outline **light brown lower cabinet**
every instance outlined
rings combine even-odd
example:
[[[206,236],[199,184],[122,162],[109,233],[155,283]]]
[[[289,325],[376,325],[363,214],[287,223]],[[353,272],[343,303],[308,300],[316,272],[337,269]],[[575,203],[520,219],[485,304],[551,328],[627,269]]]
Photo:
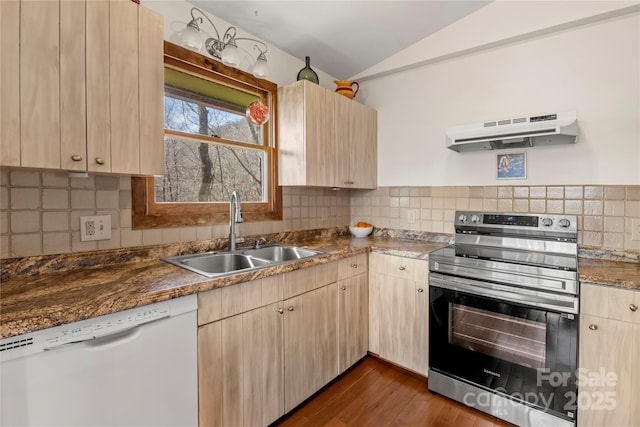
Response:
[[[336,283],[296,296],[284,301],[284,387],[285,413],[291,410],[338,375],[337,342],[337,300],[335,296]]]
[[[367,253],[339,261],[338,301],[339,349],[339,373],[343,372],[367,354],[368,346],[368,324],[369,320],[368,305],[368,280]]]
[[[428,267],[427,261],[371,252],[369,260],[369,350],[382,358],[423,375],[427,375],[428,367]]]
[[[581,283],[581,310],[578,385],[578,423],[579,427],[604,426],[635,427],[640,425],[640,371],[638,364],[640,349],[640,292],[586,283]]]
[[[276,303],[202,326],[198,330],[199,414],[200,426],[262,426],[267,425],[279,418],[284,412],[282,371],[283,367],[282,348],[282,316],[278,311],[282,304]]]
[[[366,354],[367,348],[367,253],[347,259],[297,270],[280,275],[217,289],[199,294],[198,329],[199,426],[266,426],[305,400]]]

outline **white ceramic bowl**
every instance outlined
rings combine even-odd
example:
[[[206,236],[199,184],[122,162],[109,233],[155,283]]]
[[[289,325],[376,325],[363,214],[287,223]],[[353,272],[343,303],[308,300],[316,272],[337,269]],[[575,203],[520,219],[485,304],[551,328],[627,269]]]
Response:
[[[372,231],[374,227],[359,227],[349,226],[349,228],[352,234],[356,237],[365,237],[369,235]]]

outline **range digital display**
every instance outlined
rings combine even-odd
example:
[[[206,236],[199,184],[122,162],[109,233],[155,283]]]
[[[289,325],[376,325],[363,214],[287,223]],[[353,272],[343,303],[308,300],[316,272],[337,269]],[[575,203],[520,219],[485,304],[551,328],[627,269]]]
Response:
[[[497,214],[489,214],[483,216],[483,223],[486,224],[509,225],[529,227],[538,227],[538,222],[539,218],[536,216],[507,215]]]

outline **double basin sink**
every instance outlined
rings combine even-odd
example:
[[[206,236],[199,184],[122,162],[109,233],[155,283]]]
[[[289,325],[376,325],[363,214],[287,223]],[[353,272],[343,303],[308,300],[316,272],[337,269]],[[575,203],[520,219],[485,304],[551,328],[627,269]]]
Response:
[[[221,251],[201,253],[163,258],[164,261],[210,278],[218,277],[235,273],[240,273],[313,257],[323,255],[324,252],[292,246],[277,245],[267,245],[257,248],[240,249],[235,251]]]

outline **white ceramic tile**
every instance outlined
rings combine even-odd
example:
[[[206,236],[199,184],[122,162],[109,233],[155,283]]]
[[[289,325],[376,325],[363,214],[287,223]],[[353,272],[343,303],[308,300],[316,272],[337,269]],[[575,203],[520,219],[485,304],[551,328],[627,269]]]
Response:
[[[64,189],[54,189],[44,188],[42,191],[42,205],[43,209],[69,209],[69,194],[68,190]]]
[[[40,193],[39,188],[16,188],[12,187],[10,190],[11,205],[11,209],[36,209],[41,206]]]
[[[43,187],[52,187],[67,188],[69,185],[69,179],[68,174],[63,172],[62,173],[58,173],[42,172],[42,183]]]
[[[11,233],[19,233],[40,232],[41,228],[40,217],[40,211],[11,211]]]
[[[42,217],[42,229],[44,232],[61,231],[69,231],[69,227],[70,215],[66,212],[43,212]]]
[[[95,190],[71,190],[71,209],[93,209],[96,207],[95,194]]]
[[[69,233],[43,233],[43,254],[57,254],[68,253],[71,249],[71,245],[70,241],[71,237]]]
[[[36,187],[40,185],[40,175],[38,172],[32,171],[13,170],[10,174],[10,180],[11,186],[15,187],[19,186]]]
[[[14,257],[40,255],[42,254],[42,237],[40,233],[32,233],[30,234],[15,234],[11,236],[10,256]]]

